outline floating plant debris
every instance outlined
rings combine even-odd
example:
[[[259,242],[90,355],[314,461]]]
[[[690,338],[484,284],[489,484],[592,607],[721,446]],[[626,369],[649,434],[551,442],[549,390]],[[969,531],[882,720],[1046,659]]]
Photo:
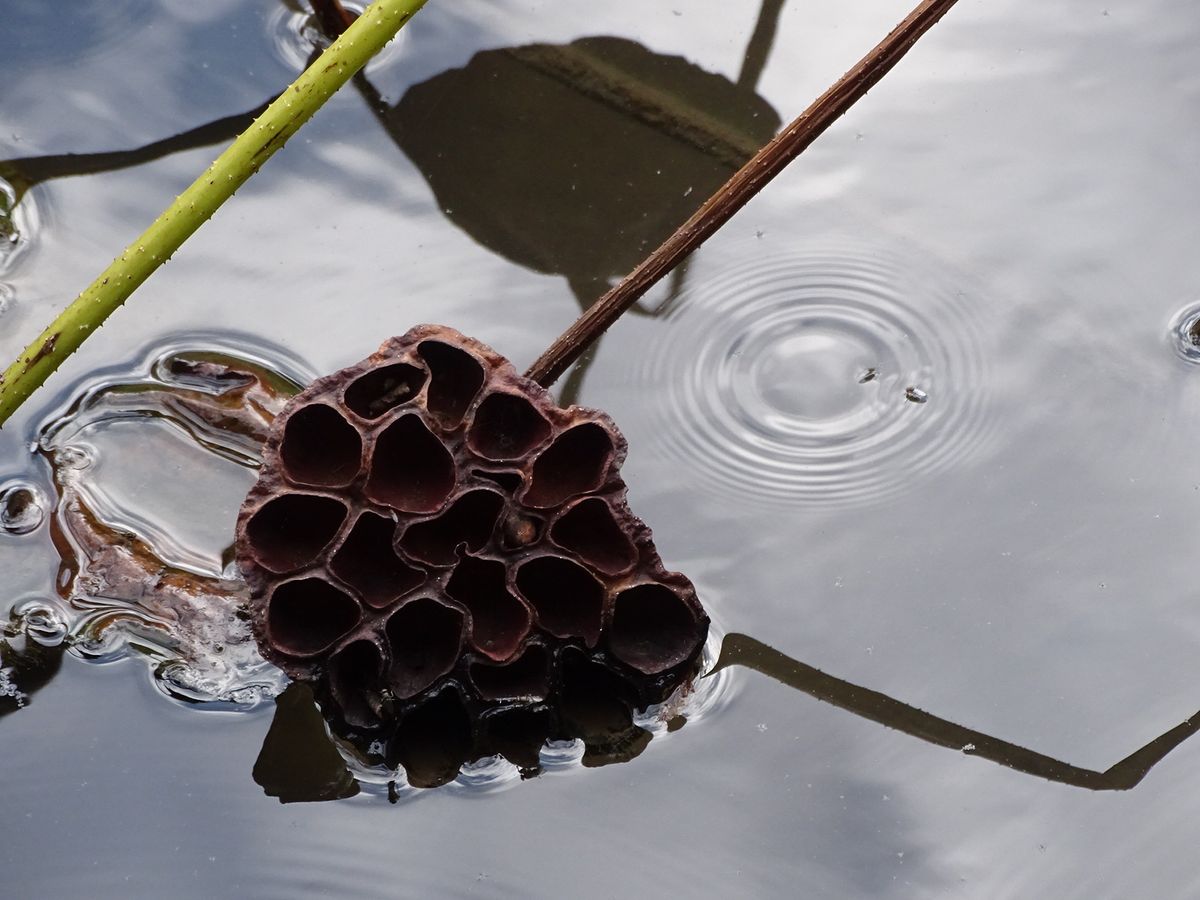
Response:
[[[251,618],[262,653],[295,679],[311,683],[327,715],[367,734],[385,732],[386,755],[407,769],[411,783],[429,785],[451,780],[463,762],[500,752],[521,767],[535,765],[538,749],[548,738],[580,737],[599,726],[572,706],[572,698],[604,696],[617,706],[596,715],[623,736],[633,711],[662,701],[694,673],[709,623],[688,579],[664,569],[647,527],[630,512],[620,472],[626,444],[609,417],[591,409],[555,406],[549,394],[484,345],[444,327],[425,324],[387,342],[370,358],[311,384],[275,421],[264,448],[262,470],[238,517],[238,561],[251,589]]]

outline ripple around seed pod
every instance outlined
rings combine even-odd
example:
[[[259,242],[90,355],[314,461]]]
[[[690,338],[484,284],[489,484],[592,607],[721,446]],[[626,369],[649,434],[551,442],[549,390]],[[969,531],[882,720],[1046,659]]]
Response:
[[[44,520],[46,512],[46,499],[36,486],[22,482],[14,482],[0,486],[0,532],[12,535],[22,535],[30,533],[40,527]]]
[[[982,306],[940,268],[859,248],[836,246],[828,250],[764,258],[758,251],[718,260],[705,280],[695,271],[658,343],[641,354],[636,375],[660,420],[651,433],[685,472],[696,470],[715,491],[751,505],[848,504],[876,502],[977,453],[986,441],[986,377],[981,338],[972,308]]]
[[[42,217],[37,203],[35,191],[27,191],[17,203],[17,192],[8,182],[0,177],[0,276],[11,270],[32,245],[41,226]]]
[[[1169,328],[1169,338],[1178,355],[1182,358],[1193,363],[1200,363],[1200,301],[1196,301],[1181,310],[1172,318]]]

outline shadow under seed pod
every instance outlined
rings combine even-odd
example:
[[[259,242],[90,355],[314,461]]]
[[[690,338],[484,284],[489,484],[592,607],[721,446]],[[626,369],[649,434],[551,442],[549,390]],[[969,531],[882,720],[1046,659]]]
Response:
[[[371,370],[351,383],[344,392],[344,399],[347,407],[362,418],[372,420],[412,399],[424,386],[427,376],[423,370],[406,363],[396,363]]]
[[[474,744],[471,720],[458,692],[453,687],[446,687],[433,696],[423,701],[404,717],[389,748],[389,765],[403,765],[410,785],[420,788],[437,787],[452,781],[466,762],[470,761]]]
[[[387,426],[378,438],[372,456],[370,473],[365,490],[370,499],[404,512],[429,513],[436,511],[452,492],[456,482],[454,462],[448,450],[416,414],[405,414]]]
[[[553,724],[551,711],[545,707],[518,706],[501,708],[487,715],[482,721],[483,732],[483,755],[501,755],[522,770],[522,777],[530,777],[540,773],[540,750],[551,737]]]
[[[510,662],[499,665],[477,661],[471,663],[468,670],[468,676],[477,693],[482,699],[492,701],[540,701],[547,697],[550,687],[550,657],[545,647],[531,642],[520,656]]]
[[[347,516],[347,509],[340,501],[331,498],[304,494],[284,494],[268,501],[250,518],[246,526],[247,547],[257,563],[271,572],[282,574],[312,563],[332,541],[340,529]]]
[[[474,490],[460,496],[446,511],[436,518],[409,526],[400,539],[400,546],[411,558],[435,567],[452,566],[458,559],[457,549],[464,544],[469,551],[477,551],[482,548],[492,534],[503,505],[503,497],[489,490]]]
[[[523,500],[531,506],[542,508],[555,506],[574,496],[593,490],[601,485],[613,453],[612,439],[601,426],[595,423],[585,423],[569,429],[557,437],[550,446],[539,455],[533,465],[531,481]]]
[[[402,605],[389,619],[386,629],[391,658],[388,681],[395,695],[401,699],[411,698],[452,669],[461,653],[464,628],[464,618],[461,612],[430,598],[417,598]]]
[[[295,411],[286,422],[280,453],[286,475],[293,483],[321,487],[342,487],[353,481],[360,470],[362,462],[362,442],[358,432],[338,411],[324,404],[314,404]]]
[[[453,428],[458,426],[483,384],[485,375],[481,364],[467,352],[440,341],[423,341],[418,348],[418,352],[429,368],[431,380],[428,392],[427,409],[445,428]]]
[[[284,653],[298,657],[311,656],[326,650],[353,628],[361,617],[361,611],[357,603],[348,595],[319,577],[308,577],[282,583],[275,588],[268,601],[268,631],[272,644]]]
[[[633,722],[637,691],[620,676],[579,652],[565,651],[563,663],[563,684],[560,711],[563,728],[570,737],[581,739],[586,744],[582,764],[586,767],[595,767],[628,761],[641,754],[653,737],[650,733]]]
[[[366,511],[361,515],[344,543],[331,560],[330,569],[340,579],[358,591],[361,598],[369,606],[383,608],[418,587],[425,579],[424,573],[404,563],[393,551],[393,539],[397,524],[390,519]]]
[[[588,498],[578,502],[551,527],[551,537],[558,545],[574,553],[586,562],[607,575],[616,575],[629,569],[636,560],[636,550],[631,540],[618,525],[607,502],[598,498]]]
[[[446,586],[447,594],[468,609],[472,619],[471,644],[480,652],[497,661],[505,660],[511,656],[529,632],[532,622],[531,612],[507,590],[504,563],[467,556],[455,568]]]

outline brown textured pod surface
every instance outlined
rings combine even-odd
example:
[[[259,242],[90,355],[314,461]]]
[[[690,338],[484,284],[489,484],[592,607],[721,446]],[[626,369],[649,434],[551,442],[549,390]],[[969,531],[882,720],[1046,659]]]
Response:
[[[473,757],[500,751],[524,765],[543,740],[579,731],[563,702],[579,703],[580,684],[601,684],[636,708],[660,701],[694,672],[709,623],[688,579],[664,569],[647,526],[630,511],[620,470],[627,445],[610,418],[594,409],[557,407],[548,393],[488,347],[443,326],[423,325],[387,342],[368,359],[312,383],[276,418],[266,443],[259,477],[243,505],[238,524],[238,561],[251,588],[251,616],[262,653],[294,678],[311,683],[326,710],[353,729],[391,729],[390,752],[417,783],[440,783]],[[447,746],[434,746],[442,725]]]

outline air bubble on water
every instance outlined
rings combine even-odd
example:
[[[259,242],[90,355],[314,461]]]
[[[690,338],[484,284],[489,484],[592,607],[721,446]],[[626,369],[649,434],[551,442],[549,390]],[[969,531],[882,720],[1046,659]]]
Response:
[[[15,621],[18,629],[30,639],[43,646],[52,647],[60,645],[66,638],[68,631],[68,622],[66,612],[54,601],[40,598],[25,601],[15,606],[10,614]]]
[[[45,518],[46,502],[41,492],[36,486],[22,482],[15,482],[0,486],[0,532],[12,535],[25,535],[40,527]]]

